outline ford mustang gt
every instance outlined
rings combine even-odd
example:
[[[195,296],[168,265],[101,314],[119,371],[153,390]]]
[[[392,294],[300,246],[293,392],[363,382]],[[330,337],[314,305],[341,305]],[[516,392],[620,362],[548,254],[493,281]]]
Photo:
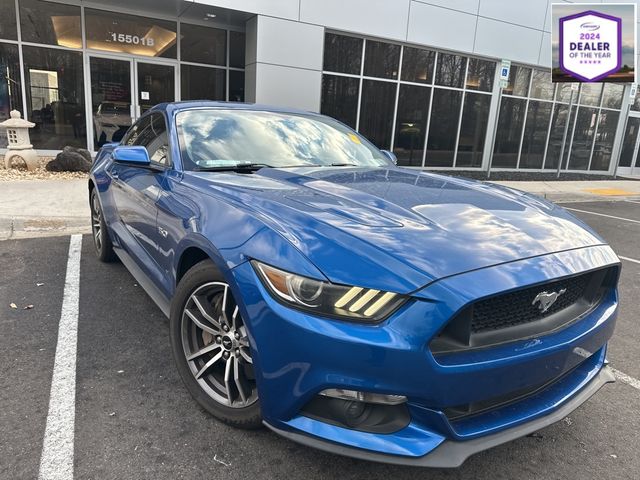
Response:
[[[619,259],[600,236],[560,207],[513,189],[397,167],[392,153],[378,150],[364,137],[337,121],[319,114],[255,105],[202,102],[160,104],[143,115],[117,144],[107,144],[99,151],[90,176],[89,193],[95,248],[100,261],[120,259],[169,319],[171,345],[178,372],[194,399],[217,419],[240,428],[266,426],[291,440],[340,454],[388,463],[443,467],[458,466],[471,454],[533,432],[564,417],[613,378],[606,361],[607,340],[612,336],[618,309]]]

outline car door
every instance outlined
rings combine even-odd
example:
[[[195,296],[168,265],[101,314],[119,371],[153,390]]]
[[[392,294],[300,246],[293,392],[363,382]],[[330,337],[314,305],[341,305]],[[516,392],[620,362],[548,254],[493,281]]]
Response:
[[[132,127],[123,140],[124,145],[143,146],[147,149],[152,165],[145,167],[113,163],[110,170],[113,184],[113,198],[122,228],[120,234],[123,245],[147,275],[159,281],[163,278],[156,261],[158,250],[157,208],[156,204],[160,191],[164,188],[166,175],[171,166],[169,155],[167,129],[163,114],[155,112],[143,117]]]

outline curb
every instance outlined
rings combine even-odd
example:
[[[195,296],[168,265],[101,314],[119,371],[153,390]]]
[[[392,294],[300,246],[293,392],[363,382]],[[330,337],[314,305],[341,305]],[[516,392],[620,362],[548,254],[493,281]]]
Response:
[[[53,236],[64,236],[76,233],[84,234],[92,232],[88,218],[68,217],[16,217],[0,217],[0,240],[5,240],[27,238]]]

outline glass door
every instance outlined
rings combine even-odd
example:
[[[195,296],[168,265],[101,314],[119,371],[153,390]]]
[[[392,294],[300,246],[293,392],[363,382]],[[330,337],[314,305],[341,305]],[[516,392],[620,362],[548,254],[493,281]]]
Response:
[[[174,65],[161,63],[152,63],[145,61],[141,61],[135,60],[136,70],[137,100],[136,111],[137,117],[158,103],[175,101],[176,95],[176,73]]]
[[[627,122],[626,129],[624,134],[618,169],[618,174],[627,175],[633,175],[640,174],[640,157],[639,153],[640,139],[640,116],[634,116],[635,112],[631,112]]]
[[[132,105],[132,93],[131,60],[124,60],[91,56],[89,59],[90,71],[92,126],[93,149],[97,151],[104,144],[110,142],[119,142],[132,123],[133,112]]]

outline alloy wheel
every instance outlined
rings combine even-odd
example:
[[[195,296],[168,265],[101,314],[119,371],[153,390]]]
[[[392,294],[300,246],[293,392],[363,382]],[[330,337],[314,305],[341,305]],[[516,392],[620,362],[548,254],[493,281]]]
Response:
[[[234,408],[244,408],[256,402],[258,397],[249,342],[245,326],[228,285],[221,282],[209,282],[198,287],[189,297],[183,309],[181,320],[181,331],[183,351],[190,371],[203,390],[214,400],[223,405]]]
[[[97,250],[101,252],[102,246],[102,230],[101,226],[102,216],[97,194],[93,193],[91,200],[91,208],[92,230],[95,245]]]

